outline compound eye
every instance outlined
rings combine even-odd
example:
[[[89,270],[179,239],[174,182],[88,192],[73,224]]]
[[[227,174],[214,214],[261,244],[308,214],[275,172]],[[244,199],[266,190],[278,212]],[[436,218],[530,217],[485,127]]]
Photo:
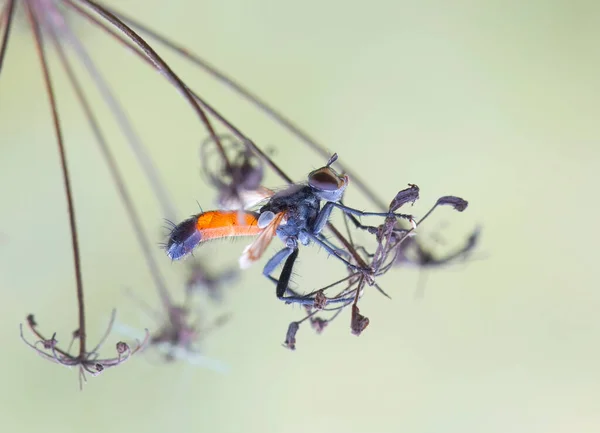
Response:
[[[317,190],[322,191],[334,191],[338,190],[344,186],[344,181],[332,169],[328,167],[324,167],[316,170],[310,173],[308,177],[308,182],[311,187]]]

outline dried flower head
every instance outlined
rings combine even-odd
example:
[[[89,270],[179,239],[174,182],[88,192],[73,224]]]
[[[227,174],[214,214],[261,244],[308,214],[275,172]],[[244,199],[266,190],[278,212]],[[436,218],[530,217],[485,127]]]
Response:
[[[296,335],[299,328],[300,323],[298,322],[291,322],[287,330],[285,342],[283,343],[284,347],[285,347],[291,350],[295,350],[296,348]]]
[[[86,350],[86,335],[77,331],[73,332],[71,342],[66,349],[58,346],[58,341],[54,333],[49,340],[39,330],[33,315],[27,316],[27,326],[37,340],[32,343],[27,340],[23,333],[23,324],[20,325],[20,336],[23,341],[45,359],[67,367],[78,367],[79,371],[80,390],[87,381],[86,373],[96,376],[106,369],[115,367],[127,361],[133,355],[143,349],[148,341],[149,334],[146,329],[146,337],[142,342],[137,341],[133,350],[127,343],[121,341],[116,344],[117,356],[112,358],[100,358],[99,352],[108,338],[114,324],[116,312],[113,309],[107,330],[96,346],[90,350]],[[70,352],[75,341],[79,340],[79,351],[75,353]]]

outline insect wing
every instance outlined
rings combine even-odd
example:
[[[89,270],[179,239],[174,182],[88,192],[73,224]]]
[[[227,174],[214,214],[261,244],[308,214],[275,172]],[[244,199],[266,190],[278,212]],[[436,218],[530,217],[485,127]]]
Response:
[[[255,262],[259,260],[270,244],[276,233],[278,227],[284,219],[286,212],[280,212],[274,216],[274,217],[271,221],[256,238],[252,243],[245,248],[239,260],[240,268],[245,269],[251,266]]]
[[[232,195],[229,195],[220,199],[219,206],[222,210],[229,210],[248,209],[257,205],[261,202],[268,199],[273,196],[275,192],[265,187],[261,186],[253,190],[239,190],[238,193],[239,198]]]

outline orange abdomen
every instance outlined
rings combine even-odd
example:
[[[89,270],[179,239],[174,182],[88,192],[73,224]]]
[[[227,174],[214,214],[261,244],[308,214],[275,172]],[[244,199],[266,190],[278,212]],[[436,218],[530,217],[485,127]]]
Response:
[[[252,212],[228,211],[210,211],[197,215],[196,224],[196,230],[200,233],[201,241],[225,237],[248,236],[257,235],[262,230],[257,227],[257,215]]]
[[[257,225],[258,217],[257,213],[246,211],[209,211],[194,216],[182,222],[174,227],[170,234],[168,242],[165,246],[168,256],[173,260],[177,260],[182,258],[189,254],[199,244],[207,240],[227,237],[248,236],[252,236],[256,235],[262,231]]]

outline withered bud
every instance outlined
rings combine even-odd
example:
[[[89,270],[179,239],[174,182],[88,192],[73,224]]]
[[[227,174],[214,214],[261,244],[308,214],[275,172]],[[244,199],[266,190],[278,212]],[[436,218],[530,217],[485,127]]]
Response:
[[[80,338],[81,337],[80,330],[78,329],[74,331],[73,331],[72,335],[74,339]]]
[[[392,212],[394,212],[402,206],[407,203],[411,202],[412,205],[419,197],[419,187],[413,184],[409,184],[409,188],[407,188],[398,192],[394,199],[391,201],[389,209]]]
[[[120,354],[124,354],[124,353],[129,351],[130,349],[128,344],[124,342],[121,341],[116,344],[116,349],[119,355]]]
[[[55,335],[57,334],[54,334],[51,339],[47,340],[43,340],[42,342],[44,349],[49,350],[53,348],[57,345],[58,341],[55,339]]]
[[[102,364],[98,363],[95,366],[96,371],[100,373],[101,372],[104,370],[104,366]]]
[[[369,319],[359,313],[359,309],[356,304],[352,306],[352,311],[351,326],[352,334],[359,336],[365,329],[369,324]]]
[[[284,346],[291,350],[295,350],[296,339],[295,336],[299,328],[299,323],[297,322],[291,322],[288,328],[286,336],[286,339],[284,343]]]
[[[316,318],[311,318],[310,321],[312,328],[319,334],[321,334],[329,323],[329,321],[325,319],[318,317],[314,317]]]
[[[32,327],[32,328],[37,326],[38,325],[37,322],[36,322],[33,314],[29,314],[26,319],[29,326]]]
[[[322,290],[319,290],[315,296],[314,303],[313,305],[315,309],[320,310],[322,310],[326,305],[328,301],[325,295]]]
[[[437,202],[438,205],[450,205],[454,207],[454,209],[460,212],[464,211],[468,207],[468,202],[461,198],[453,196],[443,196],[438,199]]]

